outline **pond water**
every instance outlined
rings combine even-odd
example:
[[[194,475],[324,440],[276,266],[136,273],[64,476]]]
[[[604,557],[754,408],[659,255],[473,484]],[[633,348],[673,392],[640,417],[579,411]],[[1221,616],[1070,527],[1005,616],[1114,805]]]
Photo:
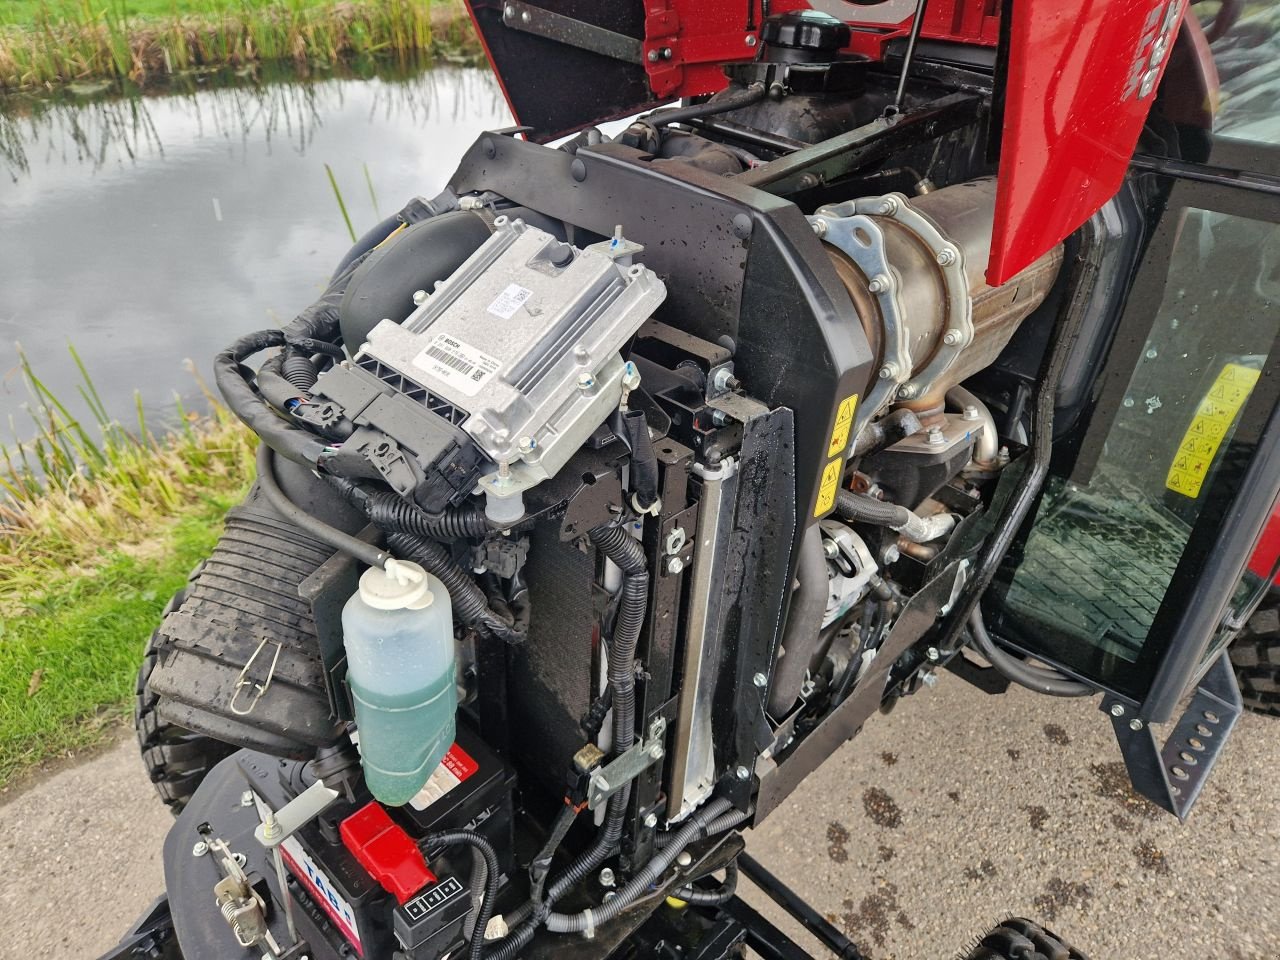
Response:
[[[198,399],[200,389],[183,362],[190,357],[206,375],[214,354],[243,332],[281,324],[314,299],[351,242],[325,168],[331,166],[357,234],[400,207],[414,195],[433,196],[443,188],[459,157],[481,131],[511,122],[498,86],[485,68],[439,67],[410,74],[222,86],[169,95],[0,102],[0,443],[32,435],[15,342],[19,342],[38,375],[81,417],[88,412],[75,393],[80,377],[66,347],[75,346],[111,414],[132,422],[135,389],[149,413],[163,420],[174,413],[173,394]]]

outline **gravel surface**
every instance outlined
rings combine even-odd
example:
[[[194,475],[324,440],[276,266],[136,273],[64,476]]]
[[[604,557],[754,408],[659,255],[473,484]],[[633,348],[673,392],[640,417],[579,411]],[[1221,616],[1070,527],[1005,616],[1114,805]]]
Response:
[[[791,799],[748,839],[749,850],[851,936],[874,960],[949,960],[976,934],[1010,913],[1037,919],[1100,960],[1276,960],[1280,955],[1280,741],[1280,721],[1248,715],[1240,723],[1192,818],[1184,825],[1131,794],[1107,720],[1092,701],[1055,701],[1016,690],[1004,697],[986,697],[948,674],[935,689],[906,700],[890,717],[877,717],[798,789]],[[171,818],[154,797],[129,739],[88,761],[0,797],[0,959],[93,958],[107,948],[162,888],[160,845]],[[744,880],[743,894],[819,956],[826,954]]]

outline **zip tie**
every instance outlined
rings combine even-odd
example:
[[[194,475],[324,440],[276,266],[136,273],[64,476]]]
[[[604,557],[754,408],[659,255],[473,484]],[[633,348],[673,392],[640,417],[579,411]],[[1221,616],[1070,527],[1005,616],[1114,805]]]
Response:
[[[590,907],[583,911],[586,925],[583,934],[585,939],[591,940],[595,938],[595,923],[593,911]]]

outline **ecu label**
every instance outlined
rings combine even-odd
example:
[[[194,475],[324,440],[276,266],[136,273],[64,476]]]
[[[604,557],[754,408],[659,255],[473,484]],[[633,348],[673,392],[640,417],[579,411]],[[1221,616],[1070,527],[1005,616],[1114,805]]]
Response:
[[[832,433],[827,456],[831,458],[842,454],[848,448],[850,432],[858,398],[858,394],[852,394],[840,403]]]
[[[1196,412],[1180,443],[1166,478],[1166,489],[1194,499],[1198,497],[1209,469],[1236,416],[1260,377],[1260,370],[1229,362],[1223,368],[1197,407]]]

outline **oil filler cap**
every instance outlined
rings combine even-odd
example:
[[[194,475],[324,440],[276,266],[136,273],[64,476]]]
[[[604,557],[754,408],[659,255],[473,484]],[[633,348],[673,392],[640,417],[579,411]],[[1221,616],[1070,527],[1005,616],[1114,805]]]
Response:
[[[368,872],[376,880],[403,905],[425,886],[436,882],[436,877],[429,868],[424,856],[407,832],[393,821],[383,807],[375,801],[368,804],[341,822],[340,833],[345,847]]]

